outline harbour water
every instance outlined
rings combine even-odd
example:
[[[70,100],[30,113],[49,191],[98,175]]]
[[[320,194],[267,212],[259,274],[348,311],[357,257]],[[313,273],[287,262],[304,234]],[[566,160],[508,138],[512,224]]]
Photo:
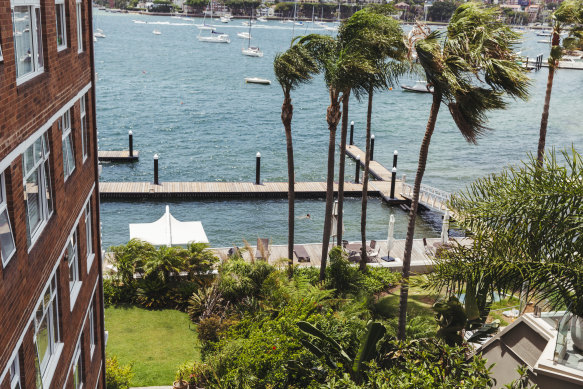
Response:
[[[238,19],[224,25],[217,21],[210,22],[231,36],[231,44],[213,44],[196,41],[200,20],[108,13],[94,9],[94,26],[103,30],[108,37],[95,42],[97,81],[97,115],[100,150],[126,150],[128,130],[134,132],[134,148],[140,151],[140,162],[133,164],[104,164],[101,179],[105,181],[152,181],[152,157],[156,152],[160,157],[160,179],[164,181],[253,181],[255,177],[255,153],[262,153],[262,180],[287,181],[285,137],[280,119],[282,92],[273,75],[273,57],[289,46],[292,35],[327,31],[274,22],[258,23],[252,29],[252,45],[259,46],[264,53],[264,58],[245,57],[240,53],[247,41],[236,37],[236,32],[249,31]],[[531,98],[526,102],[510,102],[508,110],[491,113],[489,126],[493,129],[474,146],[465,142],[445,109],[441,111],[432,141],[424,183],[449,191],[459,190],[475,179],[526,158],[527,152],[536,152],[547,72],[532,72]],[[170,202],[171,211],[179,220],[201,220],[212,246],[240,245],[243,237],[253,243],[258,236],[271,238],[274,243],[285,244],[287,234],[287,200],[265,201],[202,201]],[[374,158],[389,167],[395,149],[399,151],[399,175],[406,173],[410,181],[415,174],[419,149],[431,103],[431,95],[407,93],[397,86],[393,90],[375,94],[372,127],[376,138]],[[328,135],[325,119],[328,97],[322,78],[317,79],[293,92],[294,116],[292,124],[297,181],[325,181]],[[561,70],[556,74],[550,112],[547,145],[561,149],[574,145],[580,151],[583,144],[583,132],[579,112],[583,104],[583,71]],[[164,213],[164,202],[111,202],[101,205],[103,247],[123,243],[129,239],[128,223],[154,221]],[[390,213],[396,216],[395,236],[405,238],[406,214],[399,209],[386,206],[378,199],[369,199],[367,235],[374,239],[385,239]],[[296,221],[297,242],[321,241],[324,201],[304,200],[297,202],[297,216],[309,213],[313,217]],[[345,210],[345,237],[354,241],[360,237],[360,199],[348,199]],[[348,118],[355,122],[355,144],[364,147],[366,104],[352,99]],[[423,214],[417,226],[417,236],[438,236],[440,223],[438,215]],[[537,41],[536,33],[527,32],[521,54],[533,57],[550,49]],[[244,77],[262,77],[273,81],[271,86],[244,84]],[[354,164],[348,160],[347,177],[353,178]],[[161,35],[151,34],[155,28]]]

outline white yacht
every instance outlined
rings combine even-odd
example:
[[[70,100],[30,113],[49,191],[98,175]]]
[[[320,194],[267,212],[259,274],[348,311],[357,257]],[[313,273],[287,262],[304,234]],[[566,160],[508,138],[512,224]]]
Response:
[[[259,17],[258,16],[257,21],[262,22],[267,22],[267,19],[265,17],[261,16],[262,17]]]
[[[247,48],[243,48],[242,50],[242,54],[247,56],[256,57],[263,57],[263,53],[258,47],[248,46]]]
[[[215,28],[208,26],[202,26],[198,28],[200,29],[197,39],[202,42],[217,43],[230,43],[229,35],[221,32],[217,32]],[[209,34],[203,34],[203,31],[209,31]]]
[[[240,38],[245,39],[250,39],[251,37],[251,35],[247,32],[240,32],[238,34],[237,32],[237,36]]]
[[[163,33],[160,31],[155,29],[156,30],[154,30],[151,32],[155,35],[160,35]]]

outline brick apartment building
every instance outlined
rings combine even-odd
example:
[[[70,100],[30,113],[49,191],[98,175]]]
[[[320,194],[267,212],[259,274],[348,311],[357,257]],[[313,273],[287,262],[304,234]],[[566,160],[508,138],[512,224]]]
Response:
[[[91,3],[87,0],[0,0],[0,337],[0,389],[59,388],[105,388],[104,339],[100,243],[97,157]]]

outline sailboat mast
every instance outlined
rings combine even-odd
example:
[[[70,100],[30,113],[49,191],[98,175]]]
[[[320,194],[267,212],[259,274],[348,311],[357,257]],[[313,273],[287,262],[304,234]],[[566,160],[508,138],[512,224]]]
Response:
[[[248,48],[250,47],[251,33],[252,18],[253,12],[253,7],[252,10],[250,17],[249,24],[249,31],[248,36],[249,34],[248,43]]]

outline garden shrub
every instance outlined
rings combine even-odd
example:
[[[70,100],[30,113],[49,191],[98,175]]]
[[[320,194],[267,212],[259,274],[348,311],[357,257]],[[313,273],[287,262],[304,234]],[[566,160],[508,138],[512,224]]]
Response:
[[[229,302],[235,302],[241,300],[245,297],[258,296],[261,287],[266,278],[272,273],[276,271],[276,268],[263,261],[257,261],[253,263],[249,263],[242,260],[235,259],[224,263],[221,267],[217,283],[219,291],[224,299]]]
[[[133,379],[134,374],[132,370],[132,364],[124,365],[120,365],[120,364],[116,356],[106,358],[106,389],[126,389],[130,388],[132,377]]]
[[[134,302],[135,298],[135,291],[134,287],[125,285],[110,278],[104,278],[103,281],[104,303],[105,306],[125,304],[129,304]]]
[[[330,262],[328,267],[326,276],[327,286],[336,290],[337,294],[346,294],[358,292],[362,283],[363,277],[363,273],[356,267],[351,266],[346,254],[341,247],[336,246],[329,253]]]

